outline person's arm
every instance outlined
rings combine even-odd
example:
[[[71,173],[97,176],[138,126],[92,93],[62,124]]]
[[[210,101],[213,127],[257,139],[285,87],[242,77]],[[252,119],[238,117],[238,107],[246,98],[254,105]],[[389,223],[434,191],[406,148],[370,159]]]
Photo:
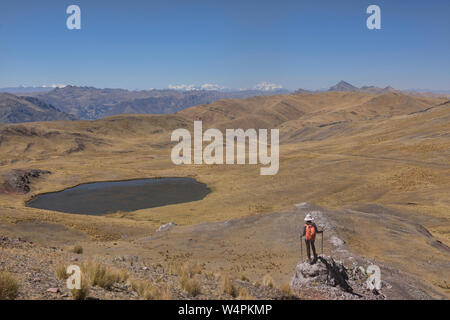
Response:
[[[306,228],[307,227],[303,226],[303,229],[301,237],[304,237],[306,232]]]
[[[318,233],[323,233],[323,230],[319,230],[316,225],[315,223],[314,226],[317,234]]]

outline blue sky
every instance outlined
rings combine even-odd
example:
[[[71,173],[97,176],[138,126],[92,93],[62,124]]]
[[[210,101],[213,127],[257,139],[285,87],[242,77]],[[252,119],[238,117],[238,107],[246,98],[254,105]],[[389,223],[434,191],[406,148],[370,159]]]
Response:
[[[170,85],[211,83],[230,88],[249,88],[262,81],[279,84],[288,89],[306,88],[315,89],[327,87],[343,79],[357,85],[393,86],[400,89],[419,88],[450,90],[450,0],[419,1],[415,0],[375,0],[265,1],[261,0],[221,1],[172,0],[156,1],[47,0],[33,1],[14,0],[0,2],[0,87],[64,84],[133,89],[166,88]],[[366,7],[374,3],[381,7],[382,30],[368,30],[366,26]],[[81,7],[82,30],[67,30],[66,25],[66,9],[71,3]]]

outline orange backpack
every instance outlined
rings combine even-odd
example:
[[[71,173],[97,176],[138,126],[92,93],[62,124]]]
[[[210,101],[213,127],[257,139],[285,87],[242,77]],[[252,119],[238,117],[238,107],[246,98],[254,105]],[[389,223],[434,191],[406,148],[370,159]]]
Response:
[[[316,230],[314,226],[315,225],[309,224],[305,224],[305,236],[306,240],[310,240],[314,241],[315,239],[316,234]]]

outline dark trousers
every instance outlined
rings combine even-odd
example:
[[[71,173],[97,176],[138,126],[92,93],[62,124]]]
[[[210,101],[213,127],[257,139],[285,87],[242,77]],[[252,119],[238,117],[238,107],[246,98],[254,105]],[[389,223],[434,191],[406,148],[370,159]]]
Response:
[[[307,240],[305,239],[306,248],[307,254],[308,259],[310,260],[310,254],[311,248],[312,248],[314,259],[315,261],[317,258],[317,256],[315,247],[314,240]]]

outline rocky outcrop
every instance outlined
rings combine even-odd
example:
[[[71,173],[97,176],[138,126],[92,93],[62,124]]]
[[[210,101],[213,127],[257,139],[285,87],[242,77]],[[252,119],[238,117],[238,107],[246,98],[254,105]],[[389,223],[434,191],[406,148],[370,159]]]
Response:
[[[346,268],[341,261],[336,261],[330,256],[319,257],[317,262],[312,265],[306,262],[301,262],[297,265],[295,273],[291,280],[290,285],[294,291],[303,291],[311,289],[321,293],[322,297],[329,299],[384,299],[384,295],[377,291],[368,290],[366,282],[367,280],[367,275],[362,267],[357,267],[350,269]]]
[[[8,174],[4,180],[3,184],[0,188],[0,192],[7,193],[27,194],[31,190],[30,185],[33,180],[40,177],[40,176],[49,174],[52,172],[45,170],[32,169],[28,170],[15,170]]]

